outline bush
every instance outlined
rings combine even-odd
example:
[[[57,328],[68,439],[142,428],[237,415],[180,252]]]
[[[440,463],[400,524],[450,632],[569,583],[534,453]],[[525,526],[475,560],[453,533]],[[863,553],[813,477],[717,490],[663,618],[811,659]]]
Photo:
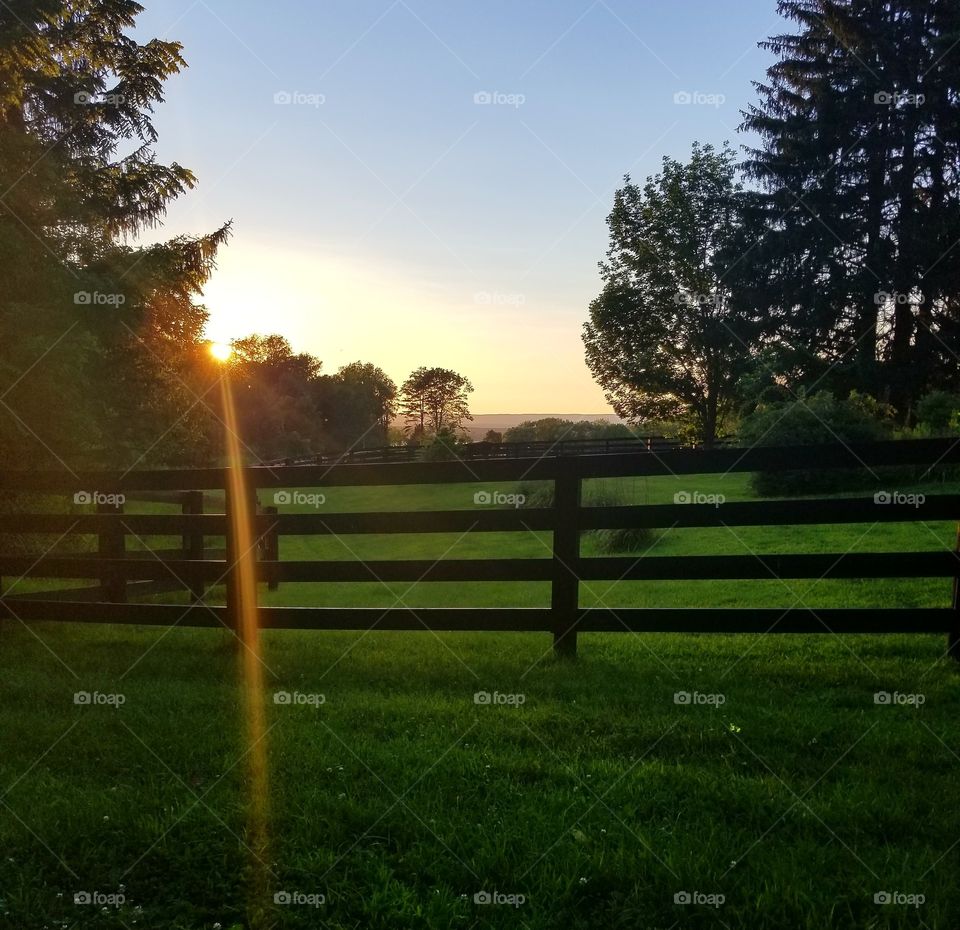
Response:
[[[444,429],[437,433],[423,449],[420,455],[420,459],[425,462],[450,461],[461,459],[461,452],[460,448],[462,444],[459,437],[452,431]]]
[[[852,392],[848,398],[839,400],[827,392],[820,392],[809,397],[762,406],[742,422],[739,438],[743,446],[799,446],[842,442],[851,444],[891,439],[893,435],[892,409],[868,396]],[[781,496],[826,493],[857,489],[873,485],[876,478],[864,469],[809,470],[756,472],[750,480],[754,489],[760,496]]]
[[[532,509],[548,509],[553,507],[554,501],[554,486],[552,481],[527,481],[518,485],[517,492],[524,497],[524,507]]]
[[[647,527],[628,527],[630,528],[607,529],[593,530],[591,534],[596,543],[598,549],[606,554],[645,552],[654,541],[653,531]]]
[[[936,390],[925,395],[917,404],[917,433],[921,435],[943,435],[956,432],[960,415],[960,396],[946,391]]]
[[[589,534],[595,541],[598,549],[604,554],[629,553],[647,550],[653,539],[653,532],[647,527],[628,527],[630,528],[590,530]],[[582,504],[587,507],[606,507],[623,506],[628,502],[619,490],[591,481],[584,491]],[[518,488],[518,493],[523,494],[525,498],[524,507],[538,509],[552,507],[554,502],[554,487],[551,481],[523,482]]]

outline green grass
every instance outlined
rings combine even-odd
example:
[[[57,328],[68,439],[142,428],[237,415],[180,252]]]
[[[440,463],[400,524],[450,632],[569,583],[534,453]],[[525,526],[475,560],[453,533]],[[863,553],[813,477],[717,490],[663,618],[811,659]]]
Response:
[[[544,654],[546,638],[533,635],[327,634],[276,632],[265,635],[271,824],[269,889],[326,896],[322,908],[271,905],[261,924],[248,923],[245,763],[236,658],[225,634],[214,631],[130,630],[5,622],[1,632],[0,925],[5,928],[229,928],[634,928],[650,927],[839,928],[956,927],[960,914],[956,843],[960,682],[937,637],[583,636],[579,663],[559,663]],[[127,903],[104,913],[71,902],[76,891],[119,893]],[[325,695],[321,707],[274,705],[274,690]],[[473,904],[480,890],[526,896],[519,909]],[[123,706],[76,706],[75,691],[124,694]],[[721,908],[675,905],[675,893],[724,894]],[[920,909],[873,903],[882,891],[925,895]],[[924,694],[922,707],[875,704],[877,691]],[[525,695],[523,706],[477,706],[477,691]],[[676,705],[678,691],[724,695],[723,705]]]
[[[271,632],[264,634],[270,851],[259,871],[247,847],[248,774],[237,650],[227,631],[73,626],[0,622],[0,928],[7,930],[314,928],[528,928],[534,930],[693,928],[944,928],[960,927],[960,819],[951,800],[960,788],[960,678],[937,636],[778,636],[582,635],[578,663],[555,662],[546,635]],[[581,603],[620,606],[940,606],[949,603],[949,584],[934,580],[816,582],[609,583],[584,586]],[[657,538],[649,554],[884,551],[954,547],[953,525],[921,524],[672,530]],[[373,584],[286,585],[260,597],[265,604],[544,606],[549,590],[540,584]],[[547,557],[550,533],[284,539],[283,558]],[[476,485],[437,488],[329,489],[325,510],[472,508]],[[630,480],[586,488],[587,499],[613,490],[633,502],[668,502],[679,489],[750,499],[745,477]],[[120,908],[73,904],[77,892],[125,895]],[[121,707],[75,705],[79,691],[124,695]],[[473,895],[483,890],[526,898],[520,907],[475,904]],[[325,695],[321,706],[275,704],[275,691]],[[522,706],[475,704],[476,691],[524,695]],[[272,904],[272,894],[324,895],[322,907]],[[674,904],[675,894],[724,895],[722,906]],[[874,903],[880,892],[925,896],[922,906]],[[876,692],[922,695],[922,704],[877,704]],[[675,703],[677,691],[722,696],[722,703]],[[269,892],[264,909],[248,889],[264,874]]]

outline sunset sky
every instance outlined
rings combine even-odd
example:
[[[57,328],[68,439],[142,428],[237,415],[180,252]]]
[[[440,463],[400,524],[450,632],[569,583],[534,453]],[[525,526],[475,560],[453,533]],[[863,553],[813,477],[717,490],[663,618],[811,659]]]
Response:
[[[473,412],[608,412],[608,406],[584,364],[580,330],[599,285],[597,266],[606,250],[606,215],[625,172],[640,180],[657,169],[663,155],[685,158],[693,141],[744,143],[735,130],[769,59],[756,42],[785,28],[770,0],[680,0],[672,4],[602,0],[490,0],[481,4],[446,0],[338,0],[334,2],[163,0],[149,4],[137,34],[181,40],[190,68],[167,85],[167,103],[157,111],[159,160],[180,162],[196,171],[201,184],[171,210],[161,236],[209,231],[232,217],[236,232],[206,293],[212,339],[224,340],[254,332],[277,332],[322,359],[326,373],[358,358],[381,365],[398,383],[419,364],[452,367],[473,379]]]

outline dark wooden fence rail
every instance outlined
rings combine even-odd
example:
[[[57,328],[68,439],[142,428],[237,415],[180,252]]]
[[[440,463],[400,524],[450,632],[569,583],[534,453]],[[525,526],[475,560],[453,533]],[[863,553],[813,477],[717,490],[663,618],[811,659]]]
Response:
[[[960,659],[960,555],[956,551],[583,558],[579,546],[581,532],[598,528],[760,526],[960,520],[960,494],[932,494],[921,503],[877,503],[870,497],[602,507],[583,506],[580,495],[584,479],[635,476],[712,474],[761,470],[916,467],[921,470],[960,462],[960,441],[923,440],[847,446],[734,449],[431,463],[357,464],[244,469],[250,499],[259,491],[350,486],[553,481],[555,490],[553,507],[378,513],[281,513],[270,507],[255,516],[260,579],[273,587],[282,582],[367,581],[550,581],[550,608],[259,608],[264,628],[539,631],[552,633],[558,654],[575,654],[577,632],[635,632],[946,633],[951,655]],[[79,490],[182,502],[180,514],[133,514],[105,507],[95,514],[0,514],[0,532],[97,537],[96,555],[0,556],[0,578],[93,579],[97,588],[37,595],[7,594],[0,602],[4,615],[30,620],[209,626],[237,623],[237,607],[231,553],[237,551],[226,513],[203,513],[203,491],[218,491],[230,507],[224,468],[115,474],[7,473],[0,475],[0,491],[72,494]],[[580,580],[671,580],[760,579],[762,578],[954,578],[953,606],[923,609],[888,607],[845,609],[580,608]],[[367,533],[526,532],[532,529],[552,532],[553,557],[528,559],[348,561],[281,561],[280,536]],[[193,593],[191,605],[122,602],[135,584],[172,583]],[[136,554],[126,550],[125,540],[133,534],[181,536],[181,549]],[[227,584],[227,605],[214,607],[203,602],[206,587]],[[205,537],[225,537],[226,553],[204,548]]]
[[[464,461],[505,458],[528,458],[532,457],[675,451],[683,447],[680,442],[660,436],[629,436],[622,437],[582,439],[535,440],[523,442],[498,442],[478,441],[458,445],[457,456]],[[427,447],[402,445],[350,450],[340,453],[318,454],[296,459],[278,459],[264,464],[271,467],[299,465],[329,465],[333,464],[417,462],[421,459]]]

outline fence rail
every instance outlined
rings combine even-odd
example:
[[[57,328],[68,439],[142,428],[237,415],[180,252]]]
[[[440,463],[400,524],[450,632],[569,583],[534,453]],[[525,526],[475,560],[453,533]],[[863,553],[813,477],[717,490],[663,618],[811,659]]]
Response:
[[[244,468],[244,485],[252,502],[260,489],[546,480],[554,483],[553,506],[535,509],[477,509],[380,513],[278,513],[271,507],[253,517],[258,549],[257,576],[272,587],[285,582],[451,581],[456,582],[528,581],[550,583],[549,608],[258,608],[263,628],[535,631],[552,633],[557,653],[574,654],[578,632],[902,632],[947,633],[949,653],[960,659],[960,553],[954,551],[621,557],[585,558],[580,553],[580,534],[592,529],[799,525],[960,520],[960,494],[936,494],[919,501],[843,498],[624,506],[585,506],[581,498],[584,480],[624,476],[685,475],[773,470],[914,467],[919,471],[960,462],[960,444],[945,439],[843,446],[668,451],[641,456],[620,453],[468,462],[317,465]],[[124,513],[122,504],[101,504],[96,513],[7,513],[0,515],[0,534],[40,534],[56,539],[95,538],[98,550],[92,554],[0,555],[0,579],[42,578],[96,580],[97,586],[1,597],[2,615],[32,620],[239,627],[234,564],[227,554],[237,551],[229,513],[204,513],[204,491],[215,491],[229,508],[225,468],[121,473],[5,473],[0,476],[0,491],[97,495],[119,494],[179,506],[181,513]],[[954,595],[952,607],[854,609],[580,608],[580,581],[758,579],[953,578]],[[550,531],[554,540],[549,558],[344,561],[313,561],[280,558],[283,536],[413,533],[523,532]],[[129,597],[155,593],[159,585],[191,591],[192,604],[125,603]],[[180,536],[181,547],[150,551],[127,550],[129,540],[153,535]],[[226,583],[227,604],[219,607],[203,601],[208,587]],[[206,546],[209,536],[226,540],[219,550]]]
[[[661,452],[681,449],[682,443],[660,436],[628,436],[622,437],[583,439],[536,440],[521,442],[499,442],[477,441],[457,445],[457,455],[461,460],[502,459],[599,454]],[[415,462],[421,459],[427,446],[404,445],[350,450],[342,453],[318,454],[302,458],[278,459],[265,464],[271,467],[311,464],[318,465],[361,463],[380,463]]]

